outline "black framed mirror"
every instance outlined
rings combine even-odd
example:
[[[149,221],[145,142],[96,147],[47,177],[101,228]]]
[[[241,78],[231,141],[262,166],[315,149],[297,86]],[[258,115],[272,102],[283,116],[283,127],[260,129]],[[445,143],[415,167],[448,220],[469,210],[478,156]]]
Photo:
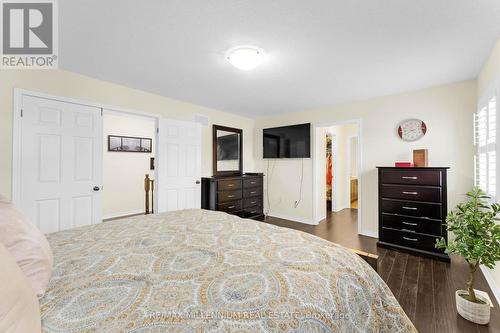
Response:
[[[214,176],[226,176],[241,175],[243,171],[242,129],[233,128],[219,125],[213,125],[213,172]]]

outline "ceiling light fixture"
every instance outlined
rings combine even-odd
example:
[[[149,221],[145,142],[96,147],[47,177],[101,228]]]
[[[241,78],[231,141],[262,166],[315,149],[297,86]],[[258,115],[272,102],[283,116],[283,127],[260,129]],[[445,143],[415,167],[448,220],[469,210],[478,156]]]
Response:
[[[247,71],[254,69],[260,65],[264,62],[265,55],[262,49],[254,46],[239,46],[229,49],[226,53],[226,58],[230,64],[239,69]]]

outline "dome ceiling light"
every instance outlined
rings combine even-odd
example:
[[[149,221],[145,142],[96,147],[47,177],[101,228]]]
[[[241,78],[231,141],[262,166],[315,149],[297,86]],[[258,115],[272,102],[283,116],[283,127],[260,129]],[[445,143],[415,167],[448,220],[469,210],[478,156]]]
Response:
[[[254,46],[238,46],[228,50],[226,53],[226,58],[229,63],[238,69],[246,71],[254,69],[260,65],[261,65],[265,58],[265,55],[262,49]]]

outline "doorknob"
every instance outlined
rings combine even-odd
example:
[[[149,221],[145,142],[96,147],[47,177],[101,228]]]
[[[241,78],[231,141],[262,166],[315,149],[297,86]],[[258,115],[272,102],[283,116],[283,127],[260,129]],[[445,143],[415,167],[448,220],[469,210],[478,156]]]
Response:
[[[93,191],[97,191],[96,192],[100,190],[100,187],[98,186],[94,186],[93,189]]]
[[[198,180],[197,179],[196,184],[200,184],[200,181]]]

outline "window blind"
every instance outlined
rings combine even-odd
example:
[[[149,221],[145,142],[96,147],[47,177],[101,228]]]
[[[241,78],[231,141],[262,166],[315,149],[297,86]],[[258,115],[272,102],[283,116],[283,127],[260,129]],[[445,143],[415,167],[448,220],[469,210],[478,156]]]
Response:
[[[474,116],[474,143],[476,147],[476,154],[474,158],[475,176],[475,185],[482,189],[491,196],[493,200],[496,200],[497,184],[496,178],[497,178],[496,140],[497,124],[497,98],[496,93],[487,99],[486,105],[481,106]]]

